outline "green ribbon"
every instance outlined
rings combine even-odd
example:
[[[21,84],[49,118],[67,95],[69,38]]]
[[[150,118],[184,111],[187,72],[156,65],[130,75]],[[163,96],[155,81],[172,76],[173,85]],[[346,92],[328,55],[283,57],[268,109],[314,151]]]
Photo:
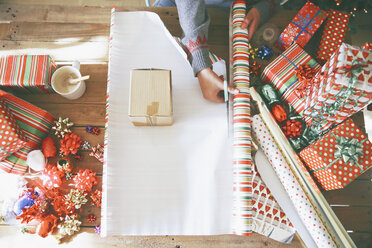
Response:
[[[335,136],[337,144],[335,147],[338,149],[334,154],[336,158],[341,159],[341,157],[346,164],[349,160],[351,164],[355,164],[363,170],[363,167],[358,164],[358,160],[360,156],[363,156],[363,142],[361,142],[357,139],[353,138],[348,138],[341,136]]]
[[[363,166],[358,163],[359,158],[364,155],[363,150],[363,143],[369,138],[366,138],[360,141],[357,139],[353,138],[349,138],[341,136],[337,136],[332,133],[331,135],[335,137],[336,141],[337,144],[335,146],[337,149],[334,154],[334,155],[336,159],[334,160],[329,164],[325,167],[314,170],[312,171],[315,172],[326,169],[330,167],[340,159],[342,159],[345,163],[350,162],[351,166],[356,166],[360,168],[361,172],[365,172]]]

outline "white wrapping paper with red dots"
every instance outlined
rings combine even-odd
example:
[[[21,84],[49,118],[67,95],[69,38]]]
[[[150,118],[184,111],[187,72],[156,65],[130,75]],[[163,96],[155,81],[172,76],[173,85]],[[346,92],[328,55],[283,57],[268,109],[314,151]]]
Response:
[[[255,115],[252,119],[252,127],[254,136],[267,157],[289,196],[295,208],[318,247],[337,247],[315,210],[312,204],[301,187],[282,154],[265,124],[259,115]]]

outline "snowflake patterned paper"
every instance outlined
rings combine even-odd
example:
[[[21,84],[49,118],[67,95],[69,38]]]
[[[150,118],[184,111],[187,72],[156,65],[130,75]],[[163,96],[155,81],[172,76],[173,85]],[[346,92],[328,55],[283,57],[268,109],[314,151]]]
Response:
[[[343,188],[372,166],[372,160],[371,156],[372,152],[372,145],[366,136],[355,124],[351,119],[349,119],[341,124],[317,141],[300,152],[300,156],[305,162],[314,176],[325,190],[331,190]]]
[[[320,218],[311,202],[300,185],[297,179],[291,170],[280,150],[262,119],[259,115],[255,115],[252,119],[252,128],[253,134],[273,167],[275,172],[286,191],[304,224],[318,246],[319,247],[336,247],[336,245]]]
[[[317,59],[324,61],[327,61],[331,56],[341,45],[345,39],[346,31],[348,27],[350,15],[348,13],[335,10],[330,10],[328,13],[328,17],[325,24],[317,55]]]
[[[304,47],[323,22],[327,16],[327,12],[323,11],[319,7],[308,1],[301,9],[288,26],[284,30],[280,36],[277,44],[280,49],[284,50],[288,48],[292,44],[295,42],[302,47]]]

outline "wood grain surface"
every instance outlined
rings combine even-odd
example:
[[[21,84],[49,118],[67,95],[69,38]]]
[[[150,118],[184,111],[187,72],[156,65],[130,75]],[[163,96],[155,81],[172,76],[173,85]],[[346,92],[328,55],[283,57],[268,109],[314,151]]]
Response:
[[[69,117],[75,124],[74,131],[92,144],[103,144],[108,52],[108,42],[110,15],[110,9],[112,5],[116,5],[118,11],[136,11],[141,10],[157,12],[173,36],[180,36],[182,32],[179,25],[177,12],[175,8],[145,8],[143,4],[133,4],[133,1],[89,0],[51,0],[47,1],[41,0],[2,0],[0,4],[0,55],[13,54],[50,54],[59,65],[68,64],[75,59],[81,61],[81,74],[91,76],[87,83],[87,90],[82,98],[72,101],[63,98],[56,94],[45,95],[37,94],[16,94],[21,98],[49,111],[56,116]],[[93,232],[94,225],[87,223],[84,219],[90,212],[100,216],[100,210],[94,207],[90,207],[82,213],[83,227],[79,233],[59,247],[188,247],[192,248],[201,247],[231,248],[254,247],[301,247],[301,240],[296,236],[291,245],[284,245],[258,234],[254,234],[250,237],[242,237],[231,235],[207,236],[140,236],[128,237],[116,236],[102,239]],[[369,170],[349,185],[345,189],[325,192],[324,195],[353,239],[359,247],[372,247],[372,170]],[[229,9],[210,9],[211,24],[209,34],[209,43],[211,51],[228,61],[228,45],[229,41],[228,32]],[[28,247],[56,247],[56,241],[52,238],[42,239],[34,235],[23,235],[12,226],[0,225],[0,247],[19,247],[27,242]],[[83,160],[75,163],[74,174],[80,169],[92,168],[101,180],[97,188],[101,188],[102,164],[88,155],[89,151],[82,152]],[[283,29],[295,15],[297,11],[281,11],[268,20]],[[85,125],[100,126],[101,134],[97,136],[85,133]]]

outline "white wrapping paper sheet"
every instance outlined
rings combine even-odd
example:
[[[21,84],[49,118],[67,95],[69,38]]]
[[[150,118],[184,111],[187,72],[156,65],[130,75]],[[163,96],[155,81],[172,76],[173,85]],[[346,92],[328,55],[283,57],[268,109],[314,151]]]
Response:
[[[106,138],[102,217],[102,236],[113,235],[207,235],[231,233],[232,201],[232,144],[228,142],[227,131],[226,108],[225,104],[214,104],[203,99],[200,88],[182,49],[178,47],[160,19],[154,12],[123,12],[115,14],[115,22],[112,27],[113,36],[112,47],[110,51],[108,120]],[[130,70],[138,68],[151,68],[170,69],[172,73],[174,124],[168,127],[134,127],[128,117],[128,107]]]

